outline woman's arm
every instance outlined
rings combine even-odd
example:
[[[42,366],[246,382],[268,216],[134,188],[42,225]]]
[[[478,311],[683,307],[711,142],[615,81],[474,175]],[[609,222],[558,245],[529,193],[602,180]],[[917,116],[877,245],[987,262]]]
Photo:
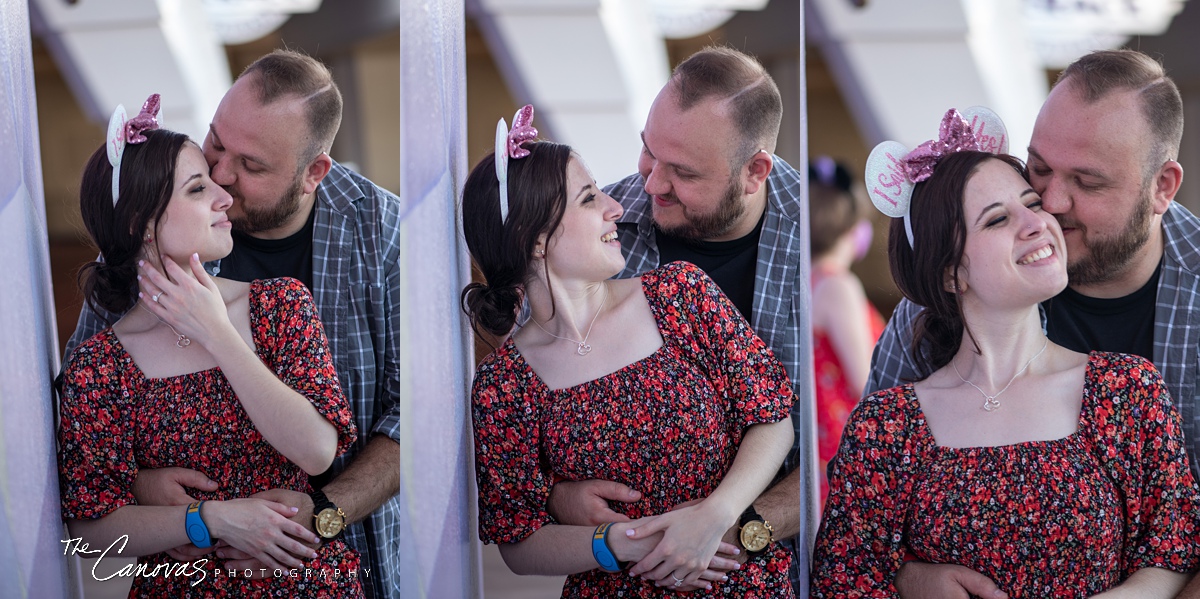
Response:
[[[684,579],[686,584],[698,580],[709,565],[725,532],[737,522],[739,516],[767,486],[777,472],[792,444],[793,428],[790,419],[751,426],[746,431],[730,469],[715,490],[700,503],[657,516],[648,523],[632,526],[629,533],[632,540],[643,540],[662,532],[663,538],[649,554],[630,569],[630,574],[669,585],[677,579]]]
[[[1093,599],[1172,599],[1185,587],[1190,575],[1159,568],[1144,568],[1135,572],[1123,583],[1107,591],[1093,596]]]
[[[228,501],[206,501],[201,505],[200,514],[214,543],[219,539],[238,549],[255,556],[269,568],[296,568],[304,566],[299,556],[305,559],[315,558],[316,553],[296,539],[310,539],[314,544],[320,541],[303,526],[287,519],[295,513],[294,509],[279,503],[255,499],[236,499]],[[192,544],[185,530],[186,506],[149,506],[125,505],[102,517],[90,520],[72,519],[67,521],[70,533],[95,549],[112,547],[124,557],[134,557],[152,554]]]
[[[214,358],[256,428],[277,451],[311,475],[320,474],[328,468],[336,454],[338,439],[337,428],[314,407],[310,400],[287,385],[268,369],[231,323],[219,289],[204,269],[194,253],[190,260],[191,272],[186,272],[169,258],[163,264],[170,281],[149,264],[141,263],[143,300],[163,291],[165,298],[158,302],[145,302],[151,312],[206,349]]]

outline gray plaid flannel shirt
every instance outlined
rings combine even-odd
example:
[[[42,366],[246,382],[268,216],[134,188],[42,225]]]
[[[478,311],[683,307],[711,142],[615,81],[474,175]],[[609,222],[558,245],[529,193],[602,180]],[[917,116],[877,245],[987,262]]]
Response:
[[[1197,377],[1200,341],[1200,220],[1179,203],[1173,203],[1162,219],[1165,247],[1155,306],[1154,340],[1152,361],[1161,373],[1182,418],[1185,438],[1193,474],[1200,480],[1200,456],[1197,452],[1200,429],[1200,416],[1197,412]],[[911,344],[911,326],[921,307],[904,298],[896,308],[874,351],[871,372],[864,395],[924,377],[929,373],[918,373],[908,350]],[[1046,317],[1043,309],[1042,316],[1044,327]]]
[[[340,473],[375,433],[400,441],[400,321],[399,234],[400,206],[397,197],[335,162],[318,188],[313,237],[313,294],[330,346],[339,378],[354,414],[359,433],[358,443],[332,463],[332,473]],[[349,526],[345,534],[346,542],[362,554],[364,568],[370,568],[369,575],[358,574],[369,597],[397,599],[400,592],[399,573],[400,505],[398,496],[390,499],[363,521]],[[77,345],[106,327],[113,315],[98,315],[84,306],[76,330],[67,344],[67,357]],[[219,261],[207,265],[213,274],[219,274]]]
[[[794,444],[783,465],[780,476],[807,464],[811,453],[816,444],[810,433],[814,410],[811,405],[811,356],[810,339],[801,335],[798,324],[806,320],[809,308],[807,270],[802,267],[808,262],[807,207],[803,200],[806,182],[803,176],[779,157],[774,157],[774,166],[768,180],[768,202],[759,244],[751,325],[785,367],[797,398],[791,414],[795,431]],[[622,204],[625,212],[617,222],[622,232],[620,238],[627,265],[617,277],[628,278],[658,267],[660,258],[652,220],[650,197],[645,193],[643,179],[638,173],[605,188],[606,192]],[[801,531],[796,537],[782,541],[795,552],[796,558],[789,574],[798,597],[808,597],[808,515],[817,513],[816,507],[803,505],[811,494],[809,489],[800,496]],[[809,477],[802,477],[802,485],[808,485]]]

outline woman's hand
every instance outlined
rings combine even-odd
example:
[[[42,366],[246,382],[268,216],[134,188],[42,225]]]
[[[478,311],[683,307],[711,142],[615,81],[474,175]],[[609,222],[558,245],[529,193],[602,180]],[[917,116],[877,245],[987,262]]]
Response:
[[[645,541],[661,533],[662,537],[652,551],[639,560],[629,571],[631,576],[640,576],[644,579],[655,581],[657,586],[673,587],[687,585],[707,588],[705,581],[720,580],[724,574],[708,569],[719,548],[725,554],[736,554],[738,549],[720,540],[736,519],[736,514],[731,514],[719,504],[706,500],[696,505],[682,508],[654,517],[629,523],[625,532],[631,541]]]
[[[163,265],[165,276],[148,262],[139,261],[139,296],[150,311],[181,334],[209,349],[218,332],[237,334],[230,322],[223,298],[216,284],[204,270],[197,254],[193,253],[189,261],[190,270],[185,270],[165,255]]]
[[[311,544],[319,543],[319,539],[302,525],[288,519],[297,513],[297,509],[280,503],[258,499],[245,498],[225,501],[205,502],[202,506],[202,517],[209,529],[210,535],[257,559],[269,569],[287,569],[304,567],[302,560],[317,558],[316,552],[298,539],[304,539]]]

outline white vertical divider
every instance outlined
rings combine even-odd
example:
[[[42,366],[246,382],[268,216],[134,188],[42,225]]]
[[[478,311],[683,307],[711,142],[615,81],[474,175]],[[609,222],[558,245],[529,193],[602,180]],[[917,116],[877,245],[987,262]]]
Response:
[[[50,384],[59,367],[38,134],[28,7],[26,0],[0,0],[0,136],[5,140],[0,145],[0,252],[4,257],[4,284],[0,286],[0,598],[59,598],[79,594],[78,577],[68,578],[67,560],[63,557],[63,530],[60,510],[54,429],[56,411]]]
[[[404,0],[401,4],[400,197],[404,212],[402,219],[402,386],[401,491],[402,513],[400,584],[404,599],[481,598],[482,577],[480,554],[475,532],[472,439],[469,418],[468,388],[473,366],[469,329],[459,308],[458,294],[469,279],[469,265],[458,223],[458,194],[466,174],[465,20],[462,0]]]

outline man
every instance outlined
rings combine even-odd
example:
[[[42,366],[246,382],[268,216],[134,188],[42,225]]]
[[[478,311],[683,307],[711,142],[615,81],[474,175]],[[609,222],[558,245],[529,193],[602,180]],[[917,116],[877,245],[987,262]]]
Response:
[[[1174,201],[1184,173],[1176,158],[1183,130],[1182,102],[1178,90],[1159,63],[1138,51],[1096,51],[1071,64],[1060,76],[1037,117],[1028,152],[1029,181],[1042,198],[1044,209],[1058,217],[1067,247],[1069,287],[1042,307],[1048,335],[1054,342],[1080,352],[1095,350],[1131,353],[1151,359],[1162,374],[1180,412],[1193,474],[1198,474],[1197,374],[1200,290],[1200,220]],[[905,300],[898,306],[875,350],[867,393],[888,388],[927,373],[917,373],[910,356],[911,327],[920,307]],[[966,597],[968,592],[984,597],[1003,597],[989,579],[965,568],[908,562],[900,571],[895,584],[905,597]],[[1200,597],[1200,582],[1188,589]]]
[[[399,507],[399,337],[399,199],[330,159],[328,153],[341,119],[342,97],[326,66],[311,58],[292,51],[276,51],[259,59],[240,75],[219,105],[203,145],[213,180],[230,192],[234,202],[228,213],[234,227],[234,248],[230,256],[210,266],[211,273],[243,281],[284,276],[300,279],[312,290],[329,342],[341,383],[352,408],[359,431],[359,443],[335,462],[327,474],[313,479],[314,495],[275,488],[257,495],[299,508],[294,520],[327,537],[336,536],[344,523],[346,541],[363,555],[363,570],[357,573],[369,597],[398,597]],[[189,503],[186,487],[214,491],[218,485],[192,469],[141,470],[133,488],[139,503],[157,506]],[[66,352],[105,326],[105,319],[85,308]],[[230,560],[228,568],[259,570],[263,565],[228,547],[217,552]],[[187,545],[172,552],[179,559],[190,559],[205,551]],[[326,527],[314,528],[315,512],[325,512]]]
[[[801,175],[773,154],[782,114],[782,103],[776,83],[755,59],[735,50],[715,47],[701,50],[679,65],[651,107],[644,130],[639,172],[605,189],[625,207],[617,227],[627,263],[619,277],[631,277],[674,260],[687,260],[706,270],[782,362],[793,379],[810,364],[800,356],[801,334],[798,324],[809,307],[800,301],[807,284],[801,267],[804,206],[800,199],[805,185]],[[812,395],[797,386],[793,421],[797,428],[793,447],[775,484],[751,505],[758,515],[744,514],[743,519],[763,519],[773,527],[773,539],[787,543],[796,553],[791,576],[798,596],[807,597],[808,553],[800,491],[800,468],[812,439],[799,427],[798,407]],[[626,519],[608,508],[607,501],[633,501],[638,495],[626,486],[604,480],[557,484],[550,499],[550,511],[561,523],[592,524]],[[737,545],[735,523],[724,539]]]

